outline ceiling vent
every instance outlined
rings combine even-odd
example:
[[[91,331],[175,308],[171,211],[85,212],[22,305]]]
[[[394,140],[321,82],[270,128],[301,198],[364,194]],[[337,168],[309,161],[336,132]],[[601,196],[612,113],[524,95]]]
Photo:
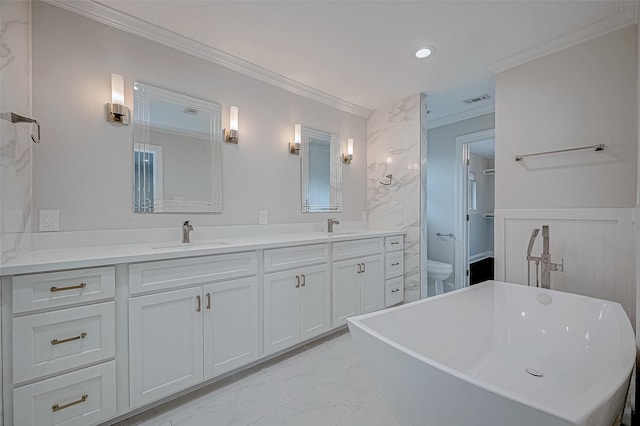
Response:
[[[185,110],[184,108],[183,113],[191,115],[197,115],[199,112],[199,110],[193,107],[185,107]]]
[[[482,95],[463,100],[462,102],[467,105],[469,105],[486,100],[491,99],[491,96],[488,94],[484,94]]]

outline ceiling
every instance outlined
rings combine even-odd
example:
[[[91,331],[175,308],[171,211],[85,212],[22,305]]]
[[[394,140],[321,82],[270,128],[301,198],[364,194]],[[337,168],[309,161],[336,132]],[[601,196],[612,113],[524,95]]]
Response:
[[[475,154],[488,159],[495,159],[495,138],[485,140],[479,141],[469,144],[469,151]]]
[[[307,1],[99,0],[94,3],[142,20],[252,64],[254,74],[264,69],[325,94],[370,110],[419,92],[427,93],[430,112],[429,120],[435,122],[492,110],[493,99],[469,106],[462,103],[463,99],[487,93],[494,97],[495,91],[494,73],[550,52],[636,22],[636,2],[612,0],[600,1],[552,1],[532,0],[510,1]],[[413,55],[416,48],[425,44],[437,46],[437,53],[429,59],[418,60]],[[74,0],[48,0],[53,2],[72,4]]]

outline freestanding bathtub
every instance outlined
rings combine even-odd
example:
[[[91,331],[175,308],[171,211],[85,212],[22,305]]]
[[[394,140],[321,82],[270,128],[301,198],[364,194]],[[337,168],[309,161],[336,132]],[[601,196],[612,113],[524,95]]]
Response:
[[[628,317],[618,303],[550,290],[492,281],[384,311],[350,318],[349,328],[359,355],[378,381],[379,392],[401,425],[468,426],[476,425],[497,426],[614,425],[623,409],[635,357],[635,338]]]

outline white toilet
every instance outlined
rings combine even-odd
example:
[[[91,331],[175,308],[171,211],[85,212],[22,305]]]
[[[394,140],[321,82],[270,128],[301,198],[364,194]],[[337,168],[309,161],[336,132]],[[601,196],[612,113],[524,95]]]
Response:
[[[435,280],[436,295],[444,294],[443,281],[449,277],[453,271],[452,265],[442,262],[435,261],[427,259],[427,268],[428,278],[431,278]]]

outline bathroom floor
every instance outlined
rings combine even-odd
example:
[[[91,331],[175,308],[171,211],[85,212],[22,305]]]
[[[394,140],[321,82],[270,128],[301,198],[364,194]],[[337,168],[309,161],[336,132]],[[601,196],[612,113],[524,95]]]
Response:
[[[200,390],[124,421],[117,423],[118,426],[220,426],[224,425],[245,426],[285,425],[306,426],[394,426],[398,425],[383,402],[379,398],[373,381],[355,353],[349,332],[345,331],[313,343]]]

